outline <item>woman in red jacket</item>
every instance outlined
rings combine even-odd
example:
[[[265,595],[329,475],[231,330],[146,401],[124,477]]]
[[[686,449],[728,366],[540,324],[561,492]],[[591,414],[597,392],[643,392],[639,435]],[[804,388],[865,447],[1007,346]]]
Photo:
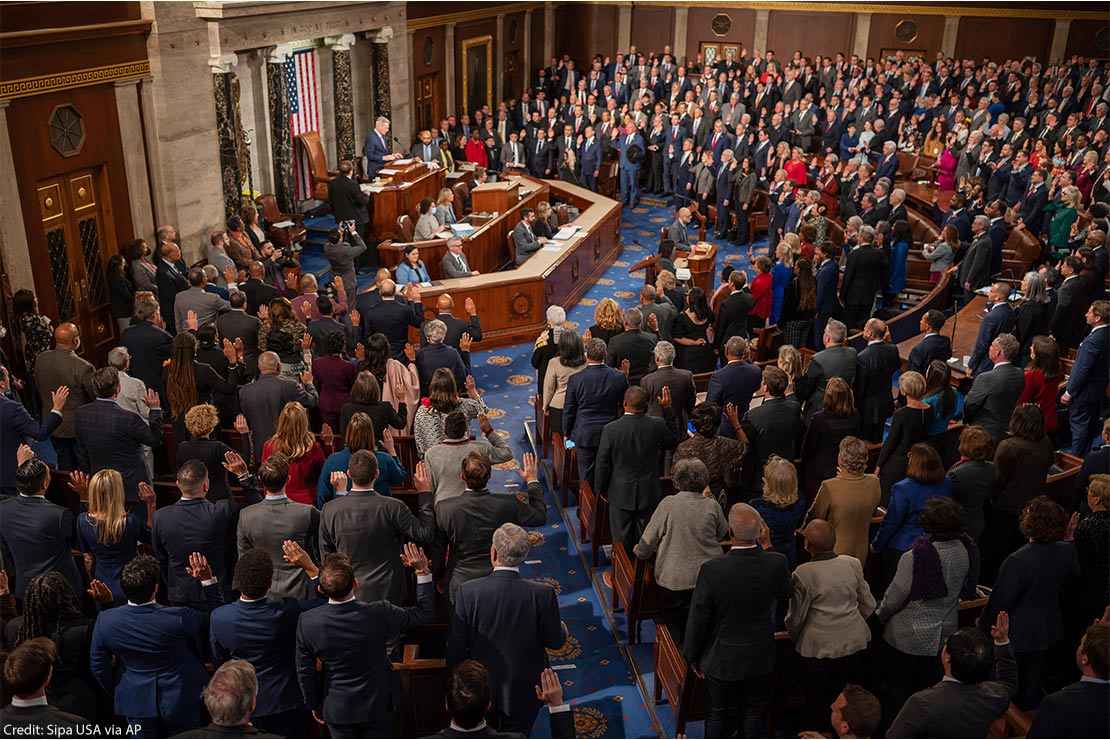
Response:
[[[1052,437],[1057,427],[1057,396],[1064,377],[1060,367],[1058,346],[1051,337],[1040,335],[1033,338],[1030,348],[1030,361],[1024,375],[1024,387],[1016,404],[1033,403],[1039,406],[1043,415],[1046,436]]]
[[[784,168],[787,173],[787,177],[799,187],[805,187],[808,182],[808,168],[806,163],[803,159],[803,153],[800,147],[793,147],[791,154],[791,158],[785,163]]]
[[[755,302],[749,313],[749,325],[752,330],[763,327],[771,313],[772,303],[772,277],[771,272],[772,264],[770,259],[766,256],[761,255],[755,259],[754,265],[758,273],[751,284],[750,290]]]
[[[480,138],[480,132],[475,129],[471,131],[471,138],[466,142],[464,151],[467,162],[475,163],[483,167],[488,167],[489,162],[487,152],[485,146]]]
[[[275,454],[285,455],[289,463],[289,474],[285,492],[288,498],[299,503],[315,505],[317,482],[325,460],[325,452],[310,429],[307,410],[299,402],[288,402],[278,417],[275,434],[263,444],[262,462]]]

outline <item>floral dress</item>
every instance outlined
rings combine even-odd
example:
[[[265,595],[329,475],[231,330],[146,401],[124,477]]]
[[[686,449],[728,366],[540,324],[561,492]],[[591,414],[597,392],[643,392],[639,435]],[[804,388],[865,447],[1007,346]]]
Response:
[[[28,377],[34,377],[35,362],[39,354],[51,348],[53,337],[53,330],[49,317],[41,314],[32,314],[28,313],[22,315],[19,320],[19,327],[25,341],[25,355]]]

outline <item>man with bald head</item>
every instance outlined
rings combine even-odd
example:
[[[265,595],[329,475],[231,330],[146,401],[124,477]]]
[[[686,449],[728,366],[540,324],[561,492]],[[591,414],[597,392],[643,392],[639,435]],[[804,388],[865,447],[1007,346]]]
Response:
[[[813,519],[804,529],[805,548],[810,555],[810,560],[796,568],[792,577],[792,593],[785,626],[801,659],[807,696],[806,707],[811,716],[802,722],[804,726],[823,726],[827,721],[827,708],[847,683],[857,681],[860,659],[870,640],[870,630],[865,622],[877,604],[864,577],[862,565],[855,556],[835,554],[836,535],[832,525],[824,519]]]
[[[683,207],[678,209],[675,221],[667,227],[666,237],[674,242],[676,249],[689,249],[690,245],[689,224],[692,218],[692,213],[689,208]]]
[[[381,282],[379,289],[381,302],[370,311],[362,313],[361,318],[363,340],[375,333],[382,333],[389,341],[394,359],[403,361],[405,345],[408,341],[408,327],[421,328],[423,321],[423,306],[420,301],[419,288],[415,285],[407,286],[402,297],[397,294],[397,287],[393,280],[387,279]]]
[[[474,300],[468,297],[464,302],[464,310],[467,315],[466,322],[453,316],[454,302],[452,296],[447,292],[437,297],[437,313],[435,318],[444,323],[446,327],[446,334],[443,341],[445,345],[455,348],[460,354],[467,373],[470,373],[470,351],[464,351],[461,346],[462,339],[466,334],[473,342],[482,341],[482,332],[476,306]]]
[[[260,462],[263,444],[273,435],[278,417],[288,402],[296,401],[307,408],[316,407],[319,395],[313,383],[311,370],[307,370],[301,374],[300,383],[280,376],[281,364],[278,355],[273,352],[263,352],[258,359],[259,378],[239,388],[239,404],[250,431],[254,459]]]
[[[76,354],[82,343],[79,330],[74,324],[66,322],[58,325],[54,331],[55,349],[41,352],[35,360],[34,380],[40,396],[42,408],[47,409],[52,407],[52,393],[63,385],[71,389],[62,411],[62,421],[53,432],[53,444],[58,456],[58,468],[64,470],[79,470],[76,442],[77,438],[75,412],[81,406],[96,399],[92,381],[94,366]]]
[[[742,731],[741,737],[767,737],[768,731],[765,713],[770,699],[771,676],[775,663],[774,616],[777,602],[788,598],[791,591],[789,568],[786,557],[771,548],[769,529],[757,511],[746,503],[736,503],[728,513],[733,545],[726,556],[705,562],[699,572],[688,619],[683,651],[688,664],[706,681],[708,697],[705,737],[731,737]]]
[[[248,315],[257,316],[259,305],[268,305],[272,299],[278,295],[277,289],[272,285],[266,282],[266,267],[261,261],[255,261],[250,263],[248,271],[248,279],[239,287],[247,298],[246,308]]]
[[[663,419],[646,415],[650,399],[642,388],[634,386],[625,390],[623,403],[624,415],[605,425],[602,431],[596,459],[594,487],[598,495],[605,495],[609,502],[611,531],[614,543],[622,542],[629,555],[639,540],[662,496],[660,481],[664,453],[674,448],[679,440],[679,432],[672,408],[669,388],[665,385],[658,399]]]

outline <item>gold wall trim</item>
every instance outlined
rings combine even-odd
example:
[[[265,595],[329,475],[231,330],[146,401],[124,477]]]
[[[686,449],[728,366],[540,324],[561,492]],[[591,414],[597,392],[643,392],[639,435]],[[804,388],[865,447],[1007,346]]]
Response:
[[[149,60],[130,62],[40,76],[22,78],[14,80],[0,81],[0,100],[22,97],[132,78],[149,76],[151,73]]]
[[[462,41],[460,48],[460,58],[462,69],[462,101],[464,106],[468,105],[469,79],[467,60],[467,53],[471,47],[486,46],[485,56],[487,77],[486,84],[487,91],[486,98],[487,105],[493,109],[493,90],[495,83],[492,60],[494,51],[494,40],[493,35],[486,35],[469,38]]]
[[[920,5],[897,2],[885,3],[795,2],[791,1],[777,2],[764,1],[760,2],[730,3],[725,1],[673,0],[636,0],[630,3],[626,0],[591,0],[597,4],[644,6],[696,8],[731,10],[748,9],[817,12],[864,13],[909,15],[931,15],[973,17],[1025,18],[1088,20],[1107,21],[1106,11],[1057,10],[1050,7],[1039,8],[1009,8],[1003,4],[987,6],[954,6]]]
[[[407,20],[406,25],[407,30],[418,30],[440,26],[450,23],[457,23],[495,17],[500,14],[508,14],[522,12],[529,10],[543,10],[545,2],[514,2],[475,10],[463,11]]]

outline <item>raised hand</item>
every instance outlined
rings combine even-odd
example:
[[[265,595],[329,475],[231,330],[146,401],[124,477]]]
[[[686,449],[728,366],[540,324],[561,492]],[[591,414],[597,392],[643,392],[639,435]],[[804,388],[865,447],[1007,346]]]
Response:
[[[235,345],[228,339],[224,337],[222,345],[222,353],[228,361],[230,365],[235,365],[238,360],[238,354]]]
[[[245,356],[245,347],[242,338],[236,338],[233,343],[236,354],[236,359],[238,362],[242,362]]]
[[[469,352],[471,348],[472,343],[472,339],[469,333],[463,333],[460,339],[460,350],[464,352]]]
[[[520,474],[523,480],[527,483],[538,480],[537,469],[537,463],[536,456],[531,453],[524,453],[522,456],[522,466],[520,470]]]
[[[330,482],[333,488],[337,492],[346,492],[348,489],[348,477],[345,471],[333,471],[330,476]]]
[[[479,393],[473,375],[467,375],[465,382],[466,389],[471,398],[478,399]]]
[[[141,501],[145,504],[149,506],[156,502],[156,493],[148,482],[142,481],[138,483],[138,494]]]
[[[198,314],[192,310],[188,310],[186,316],[186,326],[189,331],[197,332],[199,326]]]
[[[665,409],[670,407],[672,402],[669,386],[664,386],[659,397],[659,403],[661,407]]]
[[[352,327],[361,327],[361,315],[357,309],[353,309],[348,312],[348,316],[350,323]]]
[[[550,707],[556,707],[564,704],[562,685],[555,671],[550,668],[545,668],[540,676],[540,684],[535,686],[536,697],[545,703]]]
[[[16,456],[17,466],[21,466],[28,461],[34,458],[35,454],[31,447],[26,444],[20,444],[17,450]]]
[[[0,597],[7,596],[10,594],[9,582],[7,572],[0,569]]]
[[[409,363],[415,362],[416,356],[416,348],[412,343],[406,342],[403,351],[405,356]]]
[[[89,478],[87,474],[81,471],[74,471],[70,473],[69,484],[70,489],[82,496],[87,494],[89,483]]]
[[[739,419],[738,408],[734,402],[727,402],[724,409],[727,418],[732,422],[734,428],[738,427],[739,423]]]
[[[331,447],[333,443],[335,435],[333,430],[329,423],[324,423],[321,429],[320,436],[321,440],[326,446]]]
[[[241,456],[237,452],[231,451],[225,452],[223,466],[230,472],[237,477],[243,477],[249,473],[247,464]]]
[[[413,481],[416,490],[421,493],[431,492],[433,489],[432,477],[429,469],[425,462],[418,462],[413,473]]]
[[[313,343],[312,335],[306,331],[300,342],[303,351],[310,351]],[[306,313],[308,310],[306,307]],[[308,304],[303,304],[306,306]]]
[[[627,376],[630,372],[630,361],[627,357],[621,360],[619,367],[620,372]]]
[[[467,297],[464,302],[464,310],[469,316],[473,316],[477,315],[477,310],[476,305],[472,297]]]
[[[51,395],[52,405],[52,409],[59,412],[62,412],[70,393],[69,386],[63,385],[53,391]]]
[[[1009,613],[1003,610],[998,612],[995,623],[990,629],[991,635],[996,644],[1002,644],[1009,641]]]
[[[205,556],[202,553],[194,552],[189,555],[187,568],[187,572],[190,576],[199,581],[205,581],[213,578],[212,570]]]
[[[308,386],[313,385],[313,378],[311,370],[307,369],[303,370],[299,376],[303,385]]]
[[[243,414],[238,414],[234,421],[234,427],[235,431],[242,435],[249,434],[249,429],[247,421]]]
[[[237,283],[238,276],[238,272],[234,266],[227,266],[224,270],[223,275],[227,284]]]
[[[314,578],[318,573],[318,569],[306,551],[294,540],[284,540],[282,544],[283,559],[288,563],[301,568],[310,578]]]
[[[487,414],[479,414],[478,417],[480,428],[483,434],[487,435],[494,431]]]
[[[654,312],[648,314],[646,323],[649,329],[654,333],[658,334],[660,330],[658,320],[658,316]]]
[[[108,586],[100,580],[92,579],[90,582],[90,586],[87,590],[88,595],[92,597],[94,601],[100,604],[111,604],[114,600],[113,594]]]
[[[401,554],[401,561],[407,567],[413,568],[418,576],[430,574],[429,562],[423,550],[412,542],[409,542],[404,544]]]
[[[269,312],[268,305],[263,304],[258,307],[257,316],[260,321],[264,321],[268,320],[269,316]]]
[[[147,406],[151,409],[161,409],[161,404],[160,397],[154,389],[147,389],[144,399]]]

